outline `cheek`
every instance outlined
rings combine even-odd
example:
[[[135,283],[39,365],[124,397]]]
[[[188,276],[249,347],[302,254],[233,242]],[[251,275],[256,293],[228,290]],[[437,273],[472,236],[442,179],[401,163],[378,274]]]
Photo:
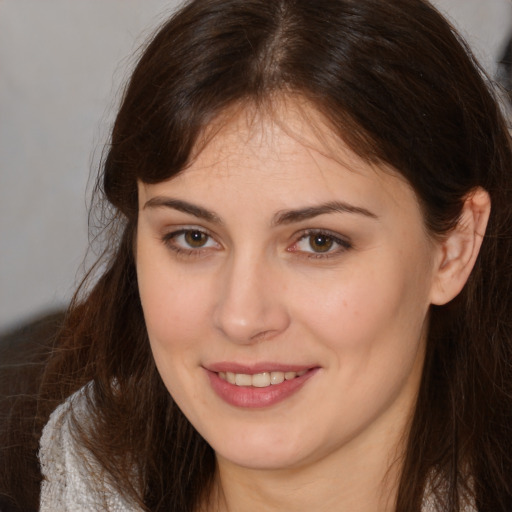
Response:
[[[390,258],[388,262],[382,257],[377,261],[368,260],[365,264],[351,266],[350,271],[341,273],[326,282],[318,284],[314,289],[314,294],[307,303],[298,306],[301,310],[297,317],[307,318],[307,323],[311,331],[321,337],[332,349],[341,353],[364,356],[385,350],[398,352],[414,348],[421,335],[428,308],[428,285],[427,272],[420,272],[400,259]],[[298,290],[295,295],[302,295],[305,290]]]
[[[207,307],[207,294],[204,283],[200,280],[190,281],[190,275],[182,273],[172,265],[172,261],[164,251],[157,251],[147,247],[148,244],[140,243],[138,248],[137,263],[137,276],[140,296],[150,342],[157,366],[165,365],[169,366],[174,364],[194,347],[194,340],[198,339],[199,319],[203,318]]]
[[[169,352],[185,350],[193,345],[198,333],[200,320],[204,316],[205,298],[196,292],[180,286],[180,281],[175,279],[166,286],[165,279],[159,279],[141,284],[140,289],[141,299],[147,328],[152,347]]]
[[[142,305],[152,353],[158,371],[166,387],[178,404],[195,404],[195,406],[206,406],[204,399],[197,382],[191,377],[197,369],[200,340],[204,338],[197,322],[204,314],[199,309],[204,306],[204,301],[199,300],[197,288],[188,286],[184,279],[177,277],[177,274],[164,271],[158,265],[146,266],[142,258],[138,270],[139,287]],[[193,412],[186,407],[182,408],[188,417],[195,419]]]

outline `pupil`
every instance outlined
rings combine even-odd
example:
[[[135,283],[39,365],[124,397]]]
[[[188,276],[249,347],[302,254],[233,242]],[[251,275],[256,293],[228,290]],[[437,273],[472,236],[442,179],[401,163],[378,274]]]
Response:
[[[312,235],[310,238],[310,245],[312,249],[316,252],[326,252],[333,246],[333,241],[331,237],[324,235]]]
[[[197,231],[191,231],[186,233],[185,237],[188,244],[193,247],[199,247],[205,244],[206,242],[206,236],[204,233]]]

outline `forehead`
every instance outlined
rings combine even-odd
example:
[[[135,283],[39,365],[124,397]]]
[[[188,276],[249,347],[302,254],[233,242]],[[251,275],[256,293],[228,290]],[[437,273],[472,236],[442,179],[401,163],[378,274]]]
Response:
[[[373,164],[356,155],[328,126],[321,114],[304,101],[280,101],[271,110],[247,106],[231,109],[212,122],[204,132],[188,167],[178,175],[160,184],[141,186],[141,199],[161,193],[177,194],[214,204],[217,208],[225,205],[218,203],[246,197],[255,198],[267,207],[289,208],[302,204],[341,200],[364,202],[378,208],[390,203],[401,205],[406,194],[415,205],[415,196],[405,179],[390,167]],[[247,203],[237,202],[236,206],[250,207]]]
[[[247,104],[238,105],[225,111],[210,123],[203,132],[192,155],[190,169],[196,169],[208,163],[218,165],[219,170],[238,158],[250,161],[255,160],[283,161],[304,158],[307,152],[311,152],[311,158],[315,154],[338,161],[342,165],[355,170],[372,167],[349,149],[339,136],[329,127],[326,119],[306,99],[282,97],[271,101],[262,106]]]

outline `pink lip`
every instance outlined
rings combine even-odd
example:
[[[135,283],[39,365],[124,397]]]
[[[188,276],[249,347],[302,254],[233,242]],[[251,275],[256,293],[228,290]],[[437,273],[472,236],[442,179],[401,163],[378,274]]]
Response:
[[[222,363],[210,366],[206,370],[211,386],[218,396],[227,403],[234,406],[244,408],[262,408],[271,406],[280,402],[286,399],[298,391],[305,385],[307,381],[317,373],[318,367],[314,368],[292,366],[272,365],[260,366],[262,365],[247,367],[242,365]],[[270,386],[262,388],[237,386],[226,381],[218,376],[218,371],[228,371],[236,373],[244,373],[251,374],[260,373],[265,370],[268,371],[294,371],[309,370],[303,375],[290,380],[286,380],[280,384]],[[217,371],[213,369],[215,367],[222,368]]]

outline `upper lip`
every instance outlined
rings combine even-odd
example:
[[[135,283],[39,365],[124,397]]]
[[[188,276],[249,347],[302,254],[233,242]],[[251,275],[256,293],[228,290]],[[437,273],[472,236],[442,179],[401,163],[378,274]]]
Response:
[[[241,374],[255,374],[267,372],[297,372],[305,370],[309,370],[317,367],[317,365],[287,364],[272,362],[261,362],[250,364],[244,364],[233,362],[219,362],[205,365],[204,368],[215,373],[224,372],[229,372]]]

